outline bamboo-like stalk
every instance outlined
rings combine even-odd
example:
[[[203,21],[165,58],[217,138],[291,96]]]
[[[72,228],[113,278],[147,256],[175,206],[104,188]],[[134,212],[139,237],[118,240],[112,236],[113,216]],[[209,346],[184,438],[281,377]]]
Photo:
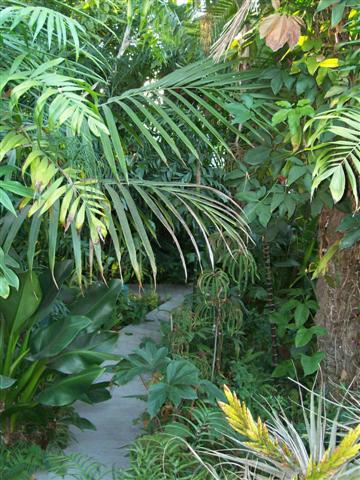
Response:
[[[274,296],[273,282],[271,264],[270,248],[269,244],[263,236],[263,254],[265,265],[266,279],[267,301],[267,305],[269,316],[275,311]],[[272,356],[272,361],[274,366],[278,365],[279,358],[278,343],[277,328],[275,324],[271,322],[271,334]]]

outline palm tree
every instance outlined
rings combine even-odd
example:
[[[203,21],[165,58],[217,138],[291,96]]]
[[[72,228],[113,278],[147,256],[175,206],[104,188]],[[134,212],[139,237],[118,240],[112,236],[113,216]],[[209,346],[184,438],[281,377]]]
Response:
[[[106,95],[114,73],[100,43],[94,46],[94,40],[81,23],[90,16],[66,2],[49,2],[49,7],[9,0],[0,2],[0,35],[3,46],[0,88],[1,115],[0,120],[0,207],[4,213],[0,222],[0,244],[4,253],[3,276],[7,282],[5,262],[16,249],[20,231],[28,232],[27,261],[29,269],[33,269],[39,238],[46,239],[48,246],[48,261],[53,272],[59,243],[68,239],[74,256],[78,280],[80,285],[85,257],[92,272],[94,260],[99,272],[103,276],[102,250],[111,243],[121,269],[123,248],[127,251],[133,268],[140,282],[142,275],[135,238],[138,238],[151,266],[152,274],[156,277],[156,262],[151,239],[157,236],[149,217],[160,223],[174,240],[186,273],[186,262],[177,237],[178,226],[182,227],[190,239],[199,258],[198,235],[203,237],[211,260],[213,255],[208,236],[211,231],[218,231],[224,240],[235,241],[245,252],[248,230],[239,207],[228,195],[209,187],[192,184],[147,181],[134,178],[129,167],[131,155],[149,149],[166,164],[175,157],[182,161],[184,152],[199,158],[197,144],[206,144],[215,158],[230,150],[215,124],[231,130],[224,108],[224,99],[236,95],[239,78],[224,64],[215,64],[209,60],[202,60],[174,71],[163,78],[152,79],[143,86],[122,92],[112,97]],[[119,47],[115,57],[121,57],[128,45],[133,17],[125,14],[122,3],[116,8],[128,22],[122,39],[107,25],[100,25]],[[189,225],[189,217],[198,234]]]

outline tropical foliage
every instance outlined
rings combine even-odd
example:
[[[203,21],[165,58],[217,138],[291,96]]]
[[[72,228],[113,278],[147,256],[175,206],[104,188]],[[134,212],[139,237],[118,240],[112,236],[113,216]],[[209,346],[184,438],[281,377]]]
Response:
[[[359,475],[359,397],[360,201],[359,7],[354,0],[237,1],[185,2],[169,0],[49,0],[45,2],[0,0],[0,413],[0,477],[29,479],[38,468],[80,479],[215,479],[356,480]],[[114,389],[140,378],[145,413],[138,419],[145,433],[130,446],[130,467],[121,470],[82,455],[58,453],[70,442],[69,425],[93,430],[94,426],[78,414],[75,402],[106,403]],[[156,282],[191,282],[192,292],[166,322],[153,322],[150,329],[162,329],[159,342],[146,339],[125,357],[113,354],[118,337],[139,329],[146,335],[148,323],[122,330],[125,325],[142,322],[147,312],[163,301],[156,294]]]
[[[2,406],[0,418],[4,443],[9,444],[21,436],[17,423],[25,430],[33,428],[34,423],[48,423],[47,415],[42,421],[46,407],[61,407],[69,405],[79,399],[92,403],[108,398],[110,394],[107,390],[108,382],[93,384],[106,369],[100,366],[106,360],[117,360],[117,356],[110,353],[117,338],[117,334],[104,330],[110,327],[109,316],[122,286],[115,282],[108,288],[101,286],[93,286],[86,297],[68,304],[64,313],[60,311],[56,314],[55,302],[59,302],[60,291],[52,284],[50,272],[46,271],[40,278],[34,273],[27,272],[19,275],[20,284],[18,291],[13,290],[7,300],[0,300],[2,320],[0,379],[0,391]],[[71,271],[71,262],[56,266],[55,275],[57,285],[61,287]],[[44,323],[45,319],[51,320],[48,324]]]
[[[223,231],[244,248],[247,230],[238,207],[228,196],[212,189],[176,183],[170,185],[131,177],[128,165],[145,142],[168,165],[168,155],[182,160],[187,151],[198,158],[194,140],[205,142],[217,157],[230,148],[211,123],[210,116],[232,129],[227,119],[213,104],[219,96],[216,88],[220,81],[230,97],[236,89],[237,79],[227,66],[205,61],[187,66],[145,86],[110,96],[106,95],[111,85],[112,70],[108,63],[104,64],[100,45],[94,50],[80,23],[58,11],[36,5],[27,7],[5,1],[1,13],[1,26],[9,53],[3,67],[1,86],[2,118],[0,156],[2,162],[1,203],[4,210],[10,211],[2,220],[1,232],[4,254],[8,255],[21,226],[30,219],[27,259],[30,270],[34,267],[35,246],[44,227],[48,241],[48,261],[53,272],[60,237],[59,226],[72,233],[70,243],[75,260],[78,282],[81,283],[85,239],[90,243],[86,249],[90,272],[95,258],[99,272],[103,275],[102,250],[106,237],[110,238],[120,269],[122,248],[126,248],[137,277],[141,281],[141,271],[136,250],[134,234],[139,238],[155,276],[156,264],[150,238],[157,234],[138,208],[145,202],[151,216],[163,225],[177,245],[185,269],[185,261],[176,237],[174,221],[182,224],[198,251],[194,237],[177,205],[181,205],[206,238],[208,228],[204,221]],[[212,148],[212,136],[219,142],[219,147]],[[83,58],[86,66],[76,61]],[[19,53],[19,45],[26,49]]]

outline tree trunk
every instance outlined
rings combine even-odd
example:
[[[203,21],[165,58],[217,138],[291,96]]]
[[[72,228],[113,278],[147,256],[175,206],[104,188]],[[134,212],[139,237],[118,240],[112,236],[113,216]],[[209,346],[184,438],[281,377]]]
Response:
[[[316,292],[319,308],[314,321],[327,329],[328,334],[318,338],[319,349],[324,352],[326,356],[323,362],[323,368],[324,378],[326,382],[332,381],[338,384],[343,383],[348,384],[355,379],[353,386],[359,384],[360,368],[360,241],[348,249],[338,250],[328,263],[326,274],[317,281]],[[345,214],[336,209],[324,209],[321,214],[319,224],[319,231],[320,253],[324,254],[330,246],[341,239],[342,234],[336,231]]]

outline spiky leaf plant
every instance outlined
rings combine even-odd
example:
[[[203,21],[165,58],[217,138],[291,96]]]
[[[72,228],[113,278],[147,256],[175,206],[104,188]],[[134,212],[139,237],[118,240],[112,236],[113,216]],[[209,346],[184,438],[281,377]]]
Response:
[[[360,423],[353,427],[341,429],[337,418],[332,422],[327,419],[324,404],[324,398],[320,395],[315,401],[315,392],[311,392],[309,413],[302,404],[306,429],[306,436],[305,440],[297,431],[294,426],[283,412],[279,415],[274,412],[271,413],[272,421],[268,425],[259,418],[256,422],[245,404],[238,400],[237,396],[225,386],[224,390],[228,403],[220,402],[219,404],[231,426],[241,435],[242,439],[236,439],[236,443],[245,447],[253,455],[240,457],[219,453],[220,458],[238,465],[240,469],[253,468],[254,478],[263,478],[263,474],[267,474],[274,478],[290,480],[327,480],[331,478],[356,478],[360,471],[360,465],[355,463],[360,459]],[[338,435],[341,435],[341,440],[337,442]]]

